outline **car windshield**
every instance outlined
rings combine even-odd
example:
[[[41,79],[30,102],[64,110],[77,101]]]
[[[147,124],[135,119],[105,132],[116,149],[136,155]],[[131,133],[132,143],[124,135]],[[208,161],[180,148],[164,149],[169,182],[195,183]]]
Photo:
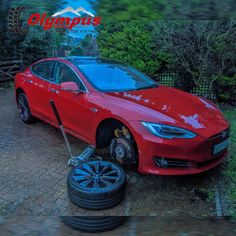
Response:
[[[101,64],[84,64],[76,65],[78,68],[84,75],[87,79],[97,90],[105,92],[114,92],[134,90],[153,88],[159,86],[156,82],[144,74],[132,68],[121,65],[108,63],[103,63]]]

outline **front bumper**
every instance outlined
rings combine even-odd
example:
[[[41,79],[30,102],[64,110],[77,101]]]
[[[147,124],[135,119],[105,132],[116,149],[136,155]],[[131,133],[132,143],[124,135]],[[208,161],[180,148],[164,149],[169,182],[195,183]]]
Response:
[[[143,127],[136,122],[138,133],[135,133],[135,138],[138,148],[139,156],[138,165],[138,169],[139,173],[147,174],[166,175],[180,175],[197,174],[208,170],[216,166],[222,162],[228,155],[228,151],[229,150],[225,149],[213,156],[213,147],[217,144],[230,137],[227,136],[223,139],[220,133],[209,138],[204,138],[197,136],[192,139],[163,139],[155,136],[151,134]],[[188,165],[181,166],[181,165],[173,167],[171,165],[164,168],[159,166],[155,158],[172,160],[174,163],[178,163],[178,161],[184,163],[188,163]]]
[[[213,168],[222,162],[228,155],[228,151],[226,151],[210,162],[205,162],[208,164],[201,164],[200,162],[200,167],[179,168],[161,168],[156,166],[154,162],[146,163],[146,165],[145,166],[141,166],[142,164],[139,165],[138,171],[141,173],[146,174],[165,175],[181,175],[198,174],[204,172]]]

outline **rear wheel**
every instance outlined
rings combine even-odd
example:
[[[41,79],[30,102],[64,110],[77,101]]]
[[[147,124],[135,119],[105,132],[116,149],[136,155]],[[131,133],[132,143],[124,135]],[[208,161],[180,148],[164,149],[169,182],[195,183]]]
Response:
[[[30,110],[27,95],[26,97],[25,93],[21,92],[20,93],[17,97],[17,103],[19,114],[21,119],[24,123],[29,124],[33,122],[34,118],[32,115]]]

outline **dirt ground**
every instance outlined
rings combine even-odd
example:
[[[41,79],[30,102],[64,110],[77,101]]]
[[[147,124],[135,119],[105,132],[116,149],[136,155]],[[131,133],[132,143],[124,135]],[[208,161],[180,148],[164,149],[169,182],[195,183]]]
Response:
[[[70,202],[67,195],[66,182],[66,178],[70,168],[67,166],[68,154],[60,132],[56,129],[41,121],[39,121],[32,125],[25,125],[18,116],[14,98],[14,91],[12,87],[7,88],[0,88],[0,215],[51,215],[55,216],[60,215],[106,215],[171,216],[214,216],[216,212],[214,198],[215,197],[202,192],[210,189],[217,184],[221,176],[221,166],[201,175],[172,177],[162,176],[146,176],[137,174],[135,171],[129,171],[127,175],[128,182],[127,187],[127,194],[125,200],[118,206],[108,210],[98,211],[87,211],[78,207]],[[69,138],[75,153],[80,153],[86,145],[86,144],[70,136]]]

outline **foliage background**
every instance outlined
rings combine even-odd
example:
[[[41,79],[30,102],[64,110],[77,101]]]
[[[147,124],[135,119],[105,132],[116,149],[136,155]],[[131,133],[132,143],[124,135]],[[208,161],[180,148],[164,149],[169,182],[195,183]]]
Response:
[[[161,19],[208,19],[217,19],[221,18],[226,19],[235,18],[236,14],[236,4],[234,0],[227,0],[223,1],[219,0],[180,0],[176,1],[170,0],[124,0],[115,1],[105,0],[93,1],[91,0],[94,4],[98,14],[102,16],[105,22],[111,19],[121,21],[150,19],[154,20]]]
[[[236,21],[231,19],[236,16],[236,2],[231,0],[221,1],[205,0],[182,0],[178,1],[164,0],[148,0],[144,2],[140,0],[124,0],[116,1],[102,0],[96,1],[90,0],[99,16],[103,18],[101,26],[97,28],[99,33],[96,41],[90,34],[77,45],[68,47],[70,55],[96,55],[131,65],[146,73],[155,79],[164,71],[171,70],[178,74],[174,82],[174,86],[189,92],[197,91],[201,95],[203,88],[208,90],[210,94],[214,93],[214,99],[220,102],[225,102],[229,103],[236,102]],[[50,0],[35,1],[21,0],[2,0],[0,7],[0,15],[2,20],[0,24],[0,60],[13,59],[22,59],[25,67],[41,58],[57,56],[61,48],[65,30],[53,30],[45,31],[40,28],[32,27],[27,35],[17,35],[9,31],[7,27],[7,15],[9,8],[17,6],[25,6],[30,14],[34,12],[46,12],[51,15],[66,1]],[[166,18],[175,20],[157,20]]]
[[[232,94],[236,93],[236,71],[235,67],[236,63],[236,20],[176,20],[174,21],[170,20],[166,21],[160,20],[145,20],[141,21],[120,22],[111,21],[107,24],[102,25],[99,30],[98,45],[101,57],[107,58],[133,66],[148,74],[156,80],[158,74],[167,69],[176,71],[179,75],[175,82],[176,86],[186,91],[191,92],[194,88],[200,90],[202,85],[206,85],[208,90],[217,94],[216,99],[221,102],[230,102]]]

